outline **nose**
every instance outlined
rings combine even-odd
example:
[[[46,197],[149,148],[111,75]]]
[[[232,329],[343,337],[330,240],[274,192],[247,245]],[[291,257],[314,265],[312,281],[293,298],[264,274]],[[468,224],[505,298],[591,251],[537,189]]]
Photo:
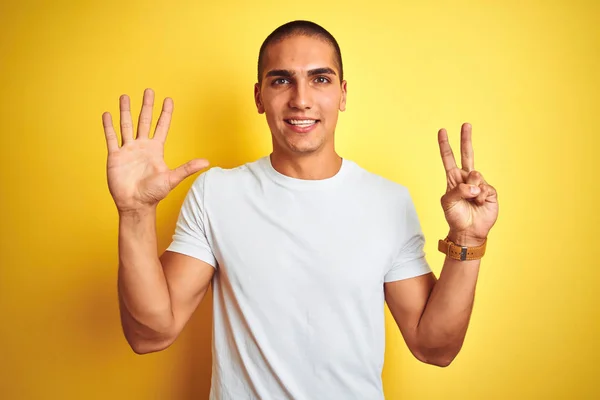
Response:
[[[304,110],[312,108],[312,97],[311,93],[310,88],[306,82],[300,79],[296,84],[294,88],[291,92],[291,96],[289,102],[289,106],[292,108]]]

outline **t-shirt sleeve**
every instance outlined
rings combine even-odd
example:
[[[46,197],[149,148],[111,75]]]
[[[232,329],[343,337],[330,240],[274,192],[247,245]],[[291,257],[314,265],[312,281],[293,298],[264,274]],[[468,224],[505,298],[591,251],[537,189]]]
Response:
[[[399,244],[399,249],[393,261],[390,269],[386,274],[384,278],[384,282],[390,282],[410,278],[431,272],[431,268],[426,260],[424,249],[425,240],[416,211],[414,204],[408,192],[406,192],[404,212],[403,217],[399,223],[402,224],[403,238]]]
[[[201,174],[194,182],[186,195],[180,211],[172,241],[167,250],[179,253],[196,258],[209,264],[216,268],[217,262],[208,239],[208,224],[206,224],[206,214],[204,204],[204,196],[207,171]]]

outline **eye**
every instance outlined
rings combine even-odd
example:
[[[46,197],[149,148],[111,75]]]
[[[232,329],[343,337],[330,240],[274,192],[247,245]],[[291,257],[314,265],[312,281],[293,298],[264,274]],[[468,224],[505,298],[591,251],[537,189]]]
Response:
[[[290,83],[289,79],[285,78],[278,78],[272,81],[273,86],[274,85],[280,85]]]
[[[327,77],[323,76],[318,76],[320,77],[315,78],[315,82],[320,83],[329,83],[330,81]]]

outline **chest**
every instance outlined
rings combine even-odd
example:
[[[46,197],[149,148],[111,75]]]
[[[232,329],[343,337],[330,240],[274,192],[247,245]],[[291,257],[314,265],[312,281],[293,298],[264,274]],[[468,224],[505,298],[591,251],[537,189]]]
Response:
[[[264,297],[271,299],[274,295],[291,296],[302,298],[334,294],[340,297],[356,298],[358,293],[372,293],[382,290],[383,278],[393,258],[397,240],[391,216],[374,209],[369,203],[361,199],[344,198],[338,194],[315,196],[311,193],[272,196],[265,194],[230,200],[230,204],[221,204],[220,210],[229,211],[210,214],[210,240],[219,264],[219,272],[228,284],[254,298]]]

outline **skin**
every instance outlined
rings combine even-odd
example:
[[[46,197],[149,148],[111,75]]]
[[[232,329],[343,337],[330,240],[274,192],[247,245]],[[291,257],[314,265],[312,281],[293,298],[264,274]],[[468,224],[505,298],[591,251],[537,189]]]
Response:
[[[258,112],[265,115],[272,137],[273,149],[271,160],[274,168],[283,174],[302,179],[323,179],[335,175],[341,166],[341,157],[335,152],[334,137],[339,111],[344,111],[346,104],[347,82],[339,79],[340,74],[336,66],[332,47],[326,42],[317,38],[304,36],[293,36],[271,45],[266,49],[264,67],[260,83],[255,84],[254,97]],[[295,132],[286,119],[318,119],[315,128],[307,133]]]
[[[459,261],[446,257],[438,280],[433,273],[401,281],[386,283],[384,287],[386,302],[410,350],[416,358],[426,363],[443,367],[448,366],[458,354],[464,342],[474,302],[475,291],[481,260]],[[474,155],[471,138],[473,129],[470,124],[466,123],[461,126],[461,169],[457,166],[448,139],[446,129],[441,129],[438,133],[438,141],[447,181],[446,193],[441,197],[441,203],[449,228],[448,238],[455,243],[468,247],[481,246],[485,241],[498,216],[498,204],[496,190],[484,180],[482,174],[474,169]]]
[[[119,251],[118,292],[121,321],[125,337],[135,353],[144,354],[159,351],[168,347],[174,342],[206,293],[215,269],[208,264],[194,258],[171,252],[165,252],[159,260],[157,255],[156,208],[159,202],[184,179],[208,166],[208,161],[203,159],[193,160],[171,171],[164,161],[164,147],[173,111],[173,101],[169,98],[164,100],[162,110],[153,137],[149,137],[154,95],[153,90],[147,89],[144,93],[142,109],[139,118],[137,133],[133,129],[129,96],[123,95],[120,99],[120,126],[122,142],[120,147],[110,113],[104,113],[102,117],[108,152],[107,165],[107,177],[109,190],[115,202],[119,217]]]
[[[206,293],[215,269],[208,264],[188,256],[167,251],[159,259],[156,254],[156,208],[159,202],[185,178],[207,167],[209,161],[202,159],[193,160],[171,171],[164,161],[164,146],[173,111],[173,99],[165,98],[154,136],[150,137],[154,93],[148,88],[145,92],[136,134],[133,129],[128,95],[120,98],[121,146],[113,126],[111,114],[105,112],[102,116],[108,151],[107,168],[108,185],[119,214],[119,276],[118,284],[122,326],[125,336],[133,350],[139,354],[160,351],[174,342]],[[268,47],[262,80],[254,87],[254,97],[258,113],[264,114],[272,134],[273,150],[271,158],[274,168],[283,174],[300,179],[323,179],[336,175],[341,165],[341,157],[335,152],[334,137],[339,111],[345,111],[347,83],[339,80],[333,57],[333,48],[320,39],[303,36],[294,36]],[[385,300],[410,350],[416,358],[426,363],[443,367],[450,364],[462,347],[472,310],[480,260],[458,261],[446,257],[439,279],[433,273],[385,284]],[[471,125],[466,123],[461,126],[461,167],[457,167],[445,128],[438,131],[438,142],[448,187],[440,200],[449,227],[448,238],[459,245],[478,246],[485,241],[498,216],[497,192],[474,167]],[[318,123],[308,132],[300,132],[286,121],[291,119],[316,119]]]

